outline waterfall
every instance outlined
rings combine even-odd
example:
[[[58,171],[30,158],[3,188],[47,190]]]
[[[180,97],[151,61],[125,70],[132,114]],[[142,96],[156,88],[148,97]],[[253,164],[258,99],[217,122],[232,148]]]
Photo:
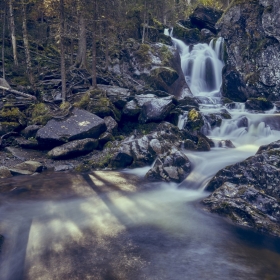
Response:
[[[220,103],[220,90],[222,83],[222,69],[224,65],[223,61],[224,45],[224,38],[212,39],[209,45],[200,43],[198,44],[189,46],[180,40],[171,37],[173,32],[166,29],[164,34],[169,34],[180,53],[181,59],[181,66],[187,83],[193,95],[199,98],[204,103],[208,103],[213,104]]]

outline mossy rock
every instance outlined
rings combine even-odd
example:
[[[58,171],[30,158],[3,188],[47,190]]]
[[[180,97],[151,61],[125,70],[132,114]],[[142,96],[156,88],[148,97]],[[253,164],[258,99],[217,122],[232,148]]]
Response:
[[[8,108],[3,108],[0,112],[0,121],[3,122],[12,122],[24,125],[26,122],[26,118],[25,114],[21,112],[18,108],[15,107],[10,109]]]
[[[147,44],[141,44],[139,48],[135,53],[136,56],[139,60],[141,62],[144,64],[148,64],[151,63],[151,59],[150,55],[151,47]]]
[[[41,125],[46,125],[47,122],[52,118],[49,107],[45,104],[43,103],[39,103],[31,106],[26,110],[26,114],[29,116],[31,125],[32,124]]]
[[[210,151],[211,148],[210,145],[206,139],[202,137],[199,137],[199,139],[197,145],[197,151]]]
[[[186,126],[191,130],[193,131],[198,130],[200,130],[204,124],[204,121],[202,116],[201,113],[194,109],[192,109],[188,114],[188,118]]]
[[[260,97],[256,98],[251,98],[247,100],[245,104],[245,108],[251,110],[257,110],[264,111],[273,109],[274,106],[272,102],[263,97]]]
[[[167,90],[167,88],[173,84],[179,77],[178,72],[173,69],[169,67],[158,67],[160,68],[156,68],[151,71],[151,80],[154,87],[160,90]]]
[[[110,100],[110,99],[106,97],[106,93],[103,91],[98,89],[96,90],[91,90],[85,93],[80,100],[80,101],[75,103],[74,106],[88,111],[102,118],[109,116],[113,117],[116,121],[120,121],[121,117],[121,113],[114,105]]]
[[[191,29],[181,26],[183,25],[177,24],[176,24],[173,30],[173,36],[183,41],[187,44],[194,44],[198,43],[202,41],[202,37],[201,32],[198,28],[191,28]]]
[[[15,122],[0,122],[0,136],[10,132],[18,130],[21,126],[19,123]]]

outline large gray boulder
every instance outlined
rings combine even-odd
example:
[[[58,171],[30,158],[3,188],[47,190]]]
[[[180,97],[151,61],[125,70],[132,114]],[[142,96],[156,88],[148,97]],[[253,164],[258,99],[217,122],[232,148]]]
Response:
[[[98,138],[106,129],[106,125],[104,120],[94,114],[87,112],[87,111],[75,108],[73,111],[71,116],[66,119],[61,121],[53,119],[49,121],[46,125],[37,132],[36,137],[39,144],[43,147],[47,148],[51,148],[56,146],[61,145],[70,141],[88,138]]]
[[[274,235],[280,236],[280,190],[279,186],[280,168],[280,140],[261,147],[255,156],[250,157],[242,162],[226,167],[217,173],[209,183],[206,188],[207,191],[214,191],[211,195],[203,201],[207,209],[211,211],[227,217],[239,224],[255,228],[257,230],[270,233]]]
[[[72,141],[55,148],[48,152],[48,156],[53,159],[62,159],[75,157],[80,156],[86,154],[90,152],[98,146],[98,140],[96,139],[87,138],[85,139]]]
[[[175,106],[174,106],[172,97],[164,97],[166,98],[162,98],[154,99],[145,103],[142,108],[139,118],[139,121],[142,123],[152,122],[156,121],[161,121],[165,119],[170,112]]]

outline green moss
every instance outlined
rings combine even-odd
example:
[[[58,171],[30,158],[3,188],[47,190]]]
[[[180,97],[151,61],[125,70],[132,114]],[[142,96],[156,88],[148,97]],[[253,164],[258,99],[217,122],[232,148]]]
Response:
[[[200,129],[204,124],[203,118],[202,117],[200,113],[194,109],[192,109],[188,114],[188,116],[187,127],[194,131],[195,130],[200,130]]]
[[[141,44],[139,48],[135,53],[136,56],[142,63],[147,64],[151,63],[151,59],[150,55],[151,47],[147,44]]]
[[[33,105],[28,108],[27,112],[31,117],[31,123],[34,124],[41,125],[45,125],[52,117],[49,109],[47,105],[43,103],[39,103],[34,105]]]
[[[25,123],[26,117],[18,108],[15,107],[10,109],[6,108],[2,109],[0,112],[0,121],[5,122],[10,122]]]
[[[163,45],[159,51],[160,53],[160,55],[162,62],[163,65],[168,65],[170,61],[173,56],[172,52],[169,49],[166,45]]]
[[[259,82],[259,78],[260,76],[259,71],[255,71],[257,72],[252,72],[246,75],[244,79],[246,83],[248,83],[250,85],[254,85],[258,83]]]

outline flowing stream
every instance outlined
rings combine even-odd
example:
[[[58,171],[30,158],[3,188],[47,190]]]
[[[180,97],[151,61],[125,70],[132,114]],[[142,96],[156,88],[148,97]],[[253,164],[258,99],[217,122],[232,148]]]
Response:
[[[280,139],[277,123],[280,116],[272,111],[265,114],[254,114],[246,111],[243,104],[236,103],[231,109],[223,107],[220,102],[221,71],[223,66],[223,39],[219,38],[215,43],[187,46],[179,40],[172,39],[181,53],[182,69],[193,95],[201,100],[200,110],[205,114],[218,114],[227,110],[233,118],[222,121],[221,126],[213,129],[207,121],[203,131],[217,144],[210,152],[191,152],[185,151],[192,164],[192,173],[180,185],[160,183],[149,183],[144,180],[137,186],[130,184],[128,178],[137,176],[142,178],[147,169],[125,170],[110,181],[110,175],[80,175],[69,173],[46,173],[33,177],[15,177],[1,181],[1,188],[8,191],[0,197],[0,233],[6,237],[0,255],[0,280],[33,279],[146,279],[157,280],[199,279],[279,279],[280,271],[280,240],[232,224],[222,218],[203,211],[198,202],[208,195],[203,189],[212,176],[223,167],[241,161],[254,154],[259,146]],[[222,140],[231,140],[235,148],[227,148]],[[179,126],[184,127],[186,114],[181,118]]]

